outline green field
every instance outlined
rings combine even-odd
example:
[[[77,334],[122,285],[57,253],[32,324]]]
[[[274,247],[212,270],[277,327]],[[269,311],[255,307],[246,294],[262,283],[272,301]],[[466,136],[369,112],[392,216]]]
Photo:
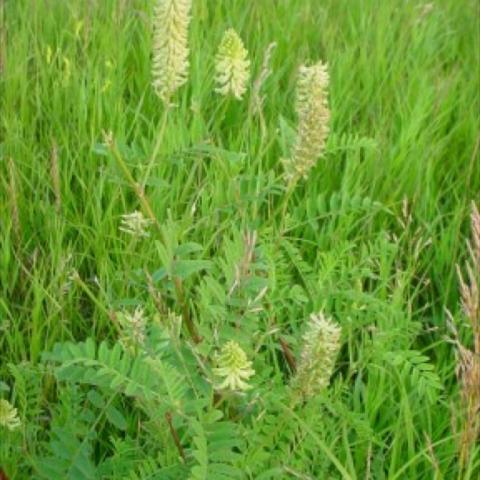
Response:
[[[152,84],[167,73],[151,66],[163,44],[181,43],[175,30],[165,39],[154,0],[0,0],[0,479],[157,479],[226,480],[230,479],[475,480],[480,476],[480,245],[480,222],[474,211],[480,200],[480,5],[473,0],[193,0],[188,28],[188,67],[166,102]],[[243,40],[250,64],[240,98],[218,92],[218,48],[229,27]],[[328,126],[312,112],[313,95],[303,99],[307,117],[301,117],[301,68],[327,63],[330,80],[317,107],[330,117],[327,141],[311,139]],[[288,160],[297,163],[303,145],[314,165],[303,177],[288,177]],[[160,0],[175,8],[187,8],[190,0]],[[182,48],[175,46],[170,64],[182,63]],[[134,226],[131,213],[140,211],[142,224]]]

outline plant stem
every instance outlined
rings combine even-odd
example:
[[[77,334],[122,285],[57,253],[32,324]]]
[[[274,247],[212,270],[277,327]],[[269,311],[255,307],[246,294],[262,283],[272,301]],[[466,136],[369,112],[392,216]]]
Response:
[[[185,298],[182,280],[178,276],[174,278],[174,282],[177,299],[181,306],[182,310],[182,317],[185,322],[188,331],[192,339],[196,344],[201,343],[202,339],[198,333],[196,328],[193,322],[191,317],[189,308]]]
[[[133,189],[139,200],[145,213],[158,229],[160,229],[160,225],[156,217],[144,192],[144,188],[135,180],[126,163],[122,157],[114,140],[110,142],[110,148],[113,155],[124,175],[131,187]]]
[[[141,186],[142,191],[144,191],[147,182],[150,175],[160,148],[163,141],[166,126],[168,117],[168,113],[170,110],[170,106],[169,104],[165,106],[160,124],[160,128],[154,148],[153,152],[150,158]]]
[[[178,433],[173,425],[171,412],[167,411],[165,414],[165,418],[169,427],[170,433],[173,439],[179,453],[183,460],[184,462],[185,460],[185,453],[180,441],[180,439]]]
[[[285,340],[281,337],[280,336],[279,340],[284,356],[292,372],[292,373],[296,372],[296,361],[294,356],[289,346]]]

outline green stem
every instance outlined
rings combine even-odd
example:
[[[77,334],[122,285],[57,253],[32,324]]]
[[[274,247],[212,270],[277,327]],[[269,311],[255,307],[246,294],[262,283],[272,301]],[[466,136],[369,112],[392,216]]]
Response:
[[[110,312],[109,311],[97,298],[92,291],[85,282],[81,279],[80,275],[76,272],[74,276],[74,280],[73,281],[78,284],[90,299],[96,306],[98,309],[108,316],[109,316]]]
[[[279,234],[279,238],[281,238],[285,232],[285,219],[290,199],[297,183],[297,179],[290,179],[287,185],[286,192],[281,203],[278,206],[274,213],[274,216],[281,215],[280,222]]]
[[[131,187],[133,189],[139,200],[145,213],[160,231],[160,225],[152,209],[144,192],[144,188],[140,184],[136,182],[126,163],[122,157],[114,140],[110,143],[110,148],[113,155],[124,175]]]
[[[182,312],[182,317],[188,330],[189,334],[194,342],[196,344],[200,343],[202,339],[199,334],[191,317],[190,310],[187,303],[184,292],[183,283],[179,277],[174,277],[174,283],[177,300],[181,306]]]
[[[163,244],[166,244],[160,225],[156,217],[144,192],[144,188],[135,180],[126,163],[120,154],[114,140],[110,144],[110,148],[117,162],[130,185],[135,192],[146,214],[153,222],[161,234],[161,240]],[[200,343],[201,339],[192,320],[184,292],[183,283],[179,277],[174,277],[174,282],[177,299],[182,309],[183,318],[185,322],[188,331],[192,339],[196,343]],[[166,108],[164,115],[164,124],[166,121]],[[156,156],[152,156],[153,160]]]
[[[156,158],[158,154],[163,141],[166,126],[168,117],[168,113],[170,109],[170,107],[168,103],[163,112],[162,119],[161,118],[160,128],[154,148],[153,152],[150,158],[141,186],[142,190],[144,190],[147,182],[151,173],[151,171],[155,163]]]
[[[303,427],[304,431],[315,441],[319,448],[332,463],[336,468],[341,475],[343,480],[352,480],[355,478],[347,471],[338,458],[320,437],[317,433],[312,430],[307,423],[302,420],[292,409],[287,407],[283,403],[275,401],[275,404],[296,422]]]

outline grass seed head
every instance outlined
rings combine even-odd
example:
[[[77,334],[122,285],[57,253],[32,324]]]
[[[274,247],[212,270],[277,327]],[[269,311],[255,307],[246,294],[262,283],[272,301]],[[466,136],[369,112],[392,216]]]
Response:
[[[263,86],[272,72],[271,61],[274,51],[277,46],[276,42],[270,43],[265,51],[261,70],[259,75],[256,79],[253,85],[252,94],[252,108],[253,114],[257,115],[261,115],[264,102],[265,99],[261,92]]]
[[[472,203],[471,218],[471,240],[467,242],[467,249],[469,253],[469,258],[465,265],[466,277],[462,273],[461,269],[457,264],[457,270],[460,286],[461,304],[463,312],[470,325],[473,335],[473,348],[469,349],[461,343],[455,330],[455,343],[457,347],[457,374],[461,387],[461,395],[464,408],[464,419],[460,439],[460,461],[462,468],[467,464],[473,447],[480,437],[480,297],[479,293],[480,289],[480,214],[475,203]]]

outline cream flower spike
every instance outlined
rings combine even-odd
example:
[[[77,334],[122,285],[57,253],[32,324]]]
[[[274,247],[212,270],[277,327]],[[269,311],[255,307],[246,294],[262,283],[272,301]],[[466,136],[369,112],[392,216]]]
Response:
[[[219,385],[218,383],[217,388],[222,390],[241,391],[247,390],[252,387],[246,382],[256,372],[251,368],[252,362],[248,360],[246,354],[238,344],[234,341],[228,341],[222,348],[220,353],[217,358],[217,363],[218,367],[213,369],[214,375],[225,378]]]
[[[317,394],[328,386],[334,368],[337,355],[340,348],[340,339],[341,329],[339,325],[326,317],[321,313],[311,315],[309,324],[306,332],[303,338],[304,343],[300,359],[296,373],[292,380],[292,387],[301,393],[304,398],[308,398]]]
[[[147,230],[152,223],[151,220],[144,217],[140,211],[135,211],[128,214],[121,215],[121,221],[120,225],[119,230],[132,236],[137,238],[150,236]]]
[[[0,427],[3,427],[10,431],[12,431],[19,427],[20,427],[21,423],[18,417],[17,413],[17,409],[12,406],[7,400],[0,399]]]
[[[147,322],[143,308],[137,307],[132,313],[128,312],[118,312],[117,317],[121,332],[119,341],[127,351],[135,351],[139,348],[142,348],[145,342]]]
[[[154,15],[153,62],[152,68],[153,86],[157,94],[165,103],[169,104],[172,96],[178,88],[187,82],[189,64],[188,57],[189,53],[188,44],[188,29],[190,20],[191,0],[158,0]]]
[[[250,75],[250,62],[248,59],[248,52],[245,48],[241,39],[234,29],[230,28],[224,34],[217,52],[215,66],[217,87],[215,91],[225,96],[232,94],[236,99],[241,100],[243,95],[246,91],[248,82]]]
[[[327,65],[319,62],[312,66],[302,66],[299,71],[297,86],[296,103],[296,111],[298,119],[298,127],[294,150],[292,158],[283,160],[286,179],[293,183],[302,178],[306,179],[310,171],[315,165],[324,150],[329,131],[330,110],[328,104],[328,97],[329,75]]]
[[[122,312],[117,312],[117,317],[121,332],[119,340],[123,347],[128,351],[135,351],[139,348],[142,348],[145,342],[146,334],[147,322],[143,308],[138,307],[131,313],[126,311]]]

